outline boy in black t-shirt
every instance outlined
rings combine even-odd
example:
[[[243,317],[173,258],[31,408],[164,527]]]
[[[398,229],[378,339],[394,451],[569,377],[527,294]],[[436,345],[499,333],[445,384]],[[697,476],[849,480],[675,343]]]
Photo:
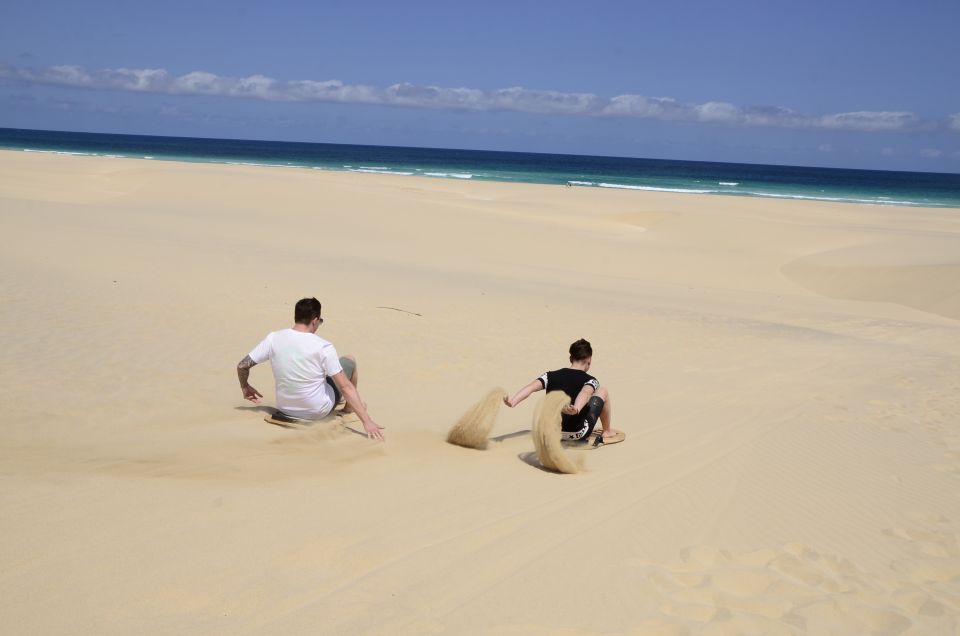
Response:
[[[599,381],[588,373],[592,360],[592,347],[588,341],[581,339],[572,344],[569,349],[570,367],[547,372],[521,389],[513,397],[504,397],[504,403],[512,408],[537,391],[563,391],[570,399],[570,404],[564,407],[562,414],[562,440],[585,440],[593,430],[599,417],[602,425],[602,437],[607,438],[616,434],[611,428],[611,417],[608,390],[600,386]]]

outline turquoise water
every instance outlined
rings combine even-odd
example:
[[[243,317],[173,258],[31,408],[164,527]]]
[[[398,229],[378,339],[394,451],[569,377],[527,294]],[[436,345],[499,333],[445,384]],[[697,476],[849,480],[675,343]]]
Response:
[[[960,208],[960,174],[878,171],[588,156],[466,150],[145,136],[44,131],[0,128],[0,148],[34,152],[125,157],[143,159],[260,165],[284,168],[311,169],[474,180],[565,185],[576,187],[607,188],[739,196],[835,201],[888,205]]]

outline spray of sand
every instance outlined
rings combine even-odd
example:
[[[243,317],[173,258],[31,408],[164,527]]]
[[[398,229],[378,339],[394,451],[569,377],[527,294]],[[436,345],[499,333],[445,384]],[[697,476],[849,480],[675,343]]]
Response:
[[[547,394],[537,407],[532,428],[532,436],[538,458],[542,467],[549,470],[561,473],[572,474],[579,472],[583,467],[583,456],[578,456],[574,459],[564,451],[561,442],[561,412],[564,406],[569,403],[569,399],[563,392],[557,391]]]
[[[505,391],[500,387],[490,390],[487,395],[471,407],[450,430],[447,437],[447,442],[452,444],[480,450],[485,449],[488,442],[489,435],[494,425]]]

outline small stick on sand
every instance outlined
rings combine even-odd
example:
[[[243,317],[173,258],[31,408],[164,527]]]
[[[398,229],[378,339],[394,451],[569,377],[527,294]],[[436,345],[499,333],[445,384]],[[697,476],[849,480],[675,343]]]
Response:
[[[413,315],[421,317],[423,316],[419,313],[393,307],[383,306],[376,307],[380,309],[385,309],[392,310]]]
[[[446,441],[449,443],[479,450],[485,449],[505,393],[504,389],[498,387],[489,391],[487,395],[469,409],[451,429],[448,434]]]

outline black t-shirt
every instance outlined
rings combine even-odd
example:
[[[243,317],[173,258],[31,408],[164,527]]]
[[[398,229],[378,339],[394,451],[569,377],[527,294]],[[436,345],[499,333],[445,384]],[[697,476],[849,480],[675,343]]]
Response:
[[[579,369],[564,368],[558,370],[546,372],[538,378],[547,392],[560,390],[567,394],[570,398],[571,402],[575,401],[580,392],[585,385],[591,385],[595,392],[599,387],[599,381],[594,377]]]

